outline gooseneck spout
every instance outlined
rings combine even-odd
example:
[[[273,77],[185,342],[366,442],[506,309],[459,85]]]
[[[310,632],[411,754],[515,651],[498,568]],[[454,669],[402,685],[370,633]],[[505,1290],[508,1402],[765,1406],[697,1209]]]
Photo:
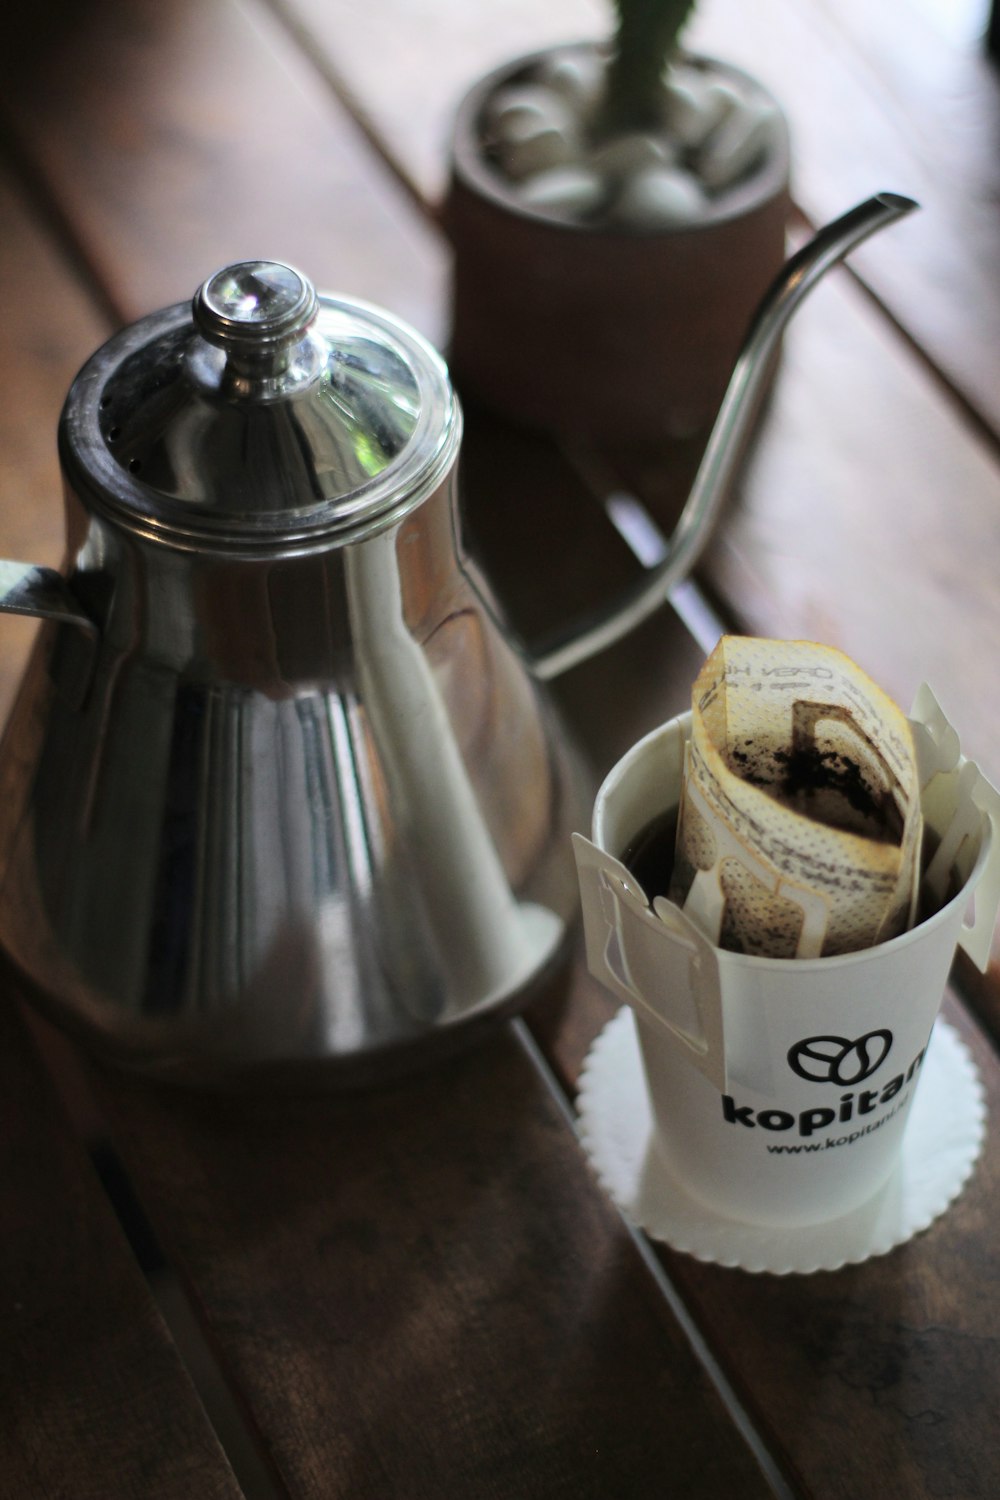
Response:
[[[667,556],[629,593],[598,620],[533,660],[534,672],[542,679],[552,679],[614,643],[641,623],[667,600],[673,587],[690,572],[711,533],[758,408],[758,404],[770,367],[770,358],[791,315],[824,274],[866,238],[919,206],[913,199],[885,191],[866,200],[820,230],[814,238],[788,260],[762,300],[752,322],[722,402],[693,485],[668,547]]]

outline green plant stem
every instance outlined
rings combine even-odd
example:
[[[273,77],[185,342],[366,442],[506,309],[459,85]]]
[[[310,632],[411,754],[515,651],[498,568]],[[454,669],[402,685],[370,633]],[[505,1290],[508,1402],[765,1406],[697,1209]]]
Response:
[[[657,128],[662,124],[663,75],[670,59],[677,47],[679,35],[693,8],[694,0],[615,0],[618,17],[613,56],[607,70],[605,96],[597,118],[596,134],[602,138],[627,131]]]

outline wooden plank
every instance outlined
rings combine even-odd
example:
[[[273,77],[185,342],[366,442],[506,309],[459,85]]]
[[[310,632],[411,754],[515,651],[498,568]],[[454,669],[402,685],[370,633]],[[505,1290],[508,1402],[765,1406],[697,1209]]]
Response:
[[[509,425],[468,404],[461,462],[461,509],[463,534],[515,630],[530,648],[591,615],[596,607],[617,597],[642,572],[636,558],[606,517],[599,497],[565,455],[546,437]]]
[[[352,1495],[461,1497],[648,1496],[664,1483],[690,1497],[770,1493],[578,1152],[572,1133],[506,1028],[477,1051],[390,1087],[347,1096],[188,1098],[108,1075],[98,1079],[99,1092],[167,1250],[195,1290],[209,1335],[235,1379],[283,1483],[298,1497]]]
[[[795,195],[813,222],[824,222],[874,191],[887,188],[916,196],[925,210],[889,237],[880,237],[859,251],[855,264],[899,322],[909,330],[992,429],[1000,434],[1000,384],[996,351],[1000,346],[1000,221],[995,140],[1000,78],[983,55],[980,37],[986,14],[986,0],[895,0],[891,6],[802,4],[800,0],[763,0],[751,7],[734,0],[716,0],[697,9],[686,35],[688,45],[743,65],[771,87],[789,115],[793,138]],[[426,201],[436,204],[444,189],[448,127],[459,98],[477,77],[502,61],[556,42],[605,35],[610,27],[610,7],[577,0],[539,7],[517,2],[484,13],[450,0],[415,6],[403,0],[375,0],[362,7],[331,6],[322,0],[272,0],[293,21],[320,68],[354,101],[403,175]]]
[[[86,1157],[70,1129],[27,1036],[8,986],[0,1004],[0,1095],[4,1100],[0,1152],[0,1284],[3,1288],[3,1356],[0,1367],[0,1498],[22,1500],[27,1496],[71,1495],[77,1500],[135,1497],[139,1500],[182,1500],[191,1495],[233,1500],[241,1493]]]
[[[544,6],[529,0],[508,0],[488,8],[468,4],[461,0],[377,0],[368,5],[330,4],[320,0],[268,0],[274,10],[291,25],[319,69],[369,123],[391,161],[418,197],[431,204],[440,201],[446,181],[446,142],[451,119],[465,90],[481,75],[508,60],[555,43],[604,37],[613,11],[604,0],[548,0]]]
[[[0,551],[4,556],[55,566],[61,561],[64,543],[61,485],[56,448],[56,428],[65,390],[85,358],[107,335],[108,331],[70,268],[28,210],[6,172],[0,166],[0,282],[7,290],[4,316],[0,323],[0,510]],[[5,616],[0,623],[0,722],[6,717],[36,631],[35,623],[23,617]]]
[[[895,0],[891,6],[873,6],[860,0],[838,5],[802,4],[797,0],[762,0],[752,8],[721,0],[697,11],[690,42],[730,56],[770,84],[790,116],[794,146],[794,190],[797,201],[813,222],[824,222],[873,191],[885,188],[911,194],[924,208],[890,235],[878,236],[856,254],[854,264],[893,315],[946,374],[994,433],[1000,433],[1000,281],[995,270],[1000,262],[1000,168],[995,147],[1000,97],[1000,78],[983,55],[980,36],[986,17],[986,0]]]
[[[1000,1188],[1000,1161],[991,1135],[970,1184],[948,1213],[925,1233],[886,1256],[833,1273],[780,1277],[721,1270],[670,1251],[663,1254],[664,1266],[696,1311],[701,1325],[783,1463],[811,1495],[847,1500],[863,1493],[898,1500],[951,1496],[965,1500],[992,1500],[1000,1487],[1000,1452],[992,1438],[1000,1397],[1000,1368],[995,1357],[1000,1325],[994,1242],[995,1205]],[[964,1031],[986,1083],[991,1117],[995,1122],[1000,1100],[995,1054],[954,1005],[944,1013]]]
[[[5,53],[4,101],[7,115],[25,156],[62,212],[125,319],[190,296],[204,278],[226,262],[266,255],[296,263],[322,287],[386,305],[433,339],[440,330],[444,261],[435,238],[411,211],[409,202],[266,9],[254,0],[166,0],[104,0],[67,25],[54,25],[53,5],[42,2],[19,27],[32,33]]]
[[[186,1246],[188,1271],[212,1302],[211,1321],[226,1349],[239,1347],[240,1379],[252,1387],[259,1418],[288,1424],[280,1440],[284,1470],[311,1493],[326,1493],[339,1475],[352,1482],[367,1464],[412,1491],[413,1468],[403,1472],[401,1450],[416,1454],[421,1478],[432,1474],[440,1446],[468,1437],[473,1488],[512,1475],[511,1492],[531,1494],[530,1481],[565,1487],[570,1465],[596,1432],[638,1493],[649,1493],[653,1462],[696,1465],[703,1450],[678,1443],[673,1426],[664,1438],[659,1419],[676,1398],[661,1373],[662,1329],[647,1341],[650,1306],[632,1283],[634,1272],[603,1212],[579,1177],[579,1159],[552,1146],[557,1125],[536,1102],[521,1066],[498,1053],[494,1073],[470,1061],[433,1075],[385,1111],[383,1100],[345,1106],[341,1116],[331,1104],[293,1102],[292,1118],[276,1107],[245,1122],[236,1109],[187,1101],[178,1119],[175,1101],[154,1100],[142,1090],[123,1107],[139,1164]],[[922,1260],[931,1236],[883,1264],[891,1269],[881,1281],[869,1267],[843,1274],[836,1294],[823,1291],[828,1278],[812,1278],[793,1299],[797,1317],[781,1321],[785,1282],[772,1294],[785,1342],[767,1342],[770,1306],[759,1291],[765,1280],[709,1271],[704,1283],[687,1278],[685,1292],[765,1422],[782,1437],[789,1460],[820,1493],[857,1493],[868,1481],[858,1468],[845,1489],[835,1444],[844,1428],[862,1428],[857,1452],[871,1457],[876,1442],[896,1454],[911,1435],[911,1393],[934,1396],[950,1434],[975,1443],[978,1432],[955,1415],[963,1390],[951,1375],[918,1379],[924,1328],[907,1298],[912,1276],[927,1275],[919,1314],[950,1315],[947,1358],[957,1360],[982,1288],[989,1284],[985,1202],[973,1227],[950,1216],[941,1227],[960,1235],[937,1260]],[[104,106],[75,80],[69,58],[42,66],[41,109],[24,102],[30,86],[21,88],[19,125],[29,143],[41,139],[49,182],[65,199],[111,286],[123,285],[122,308],[156,305],[167,262],[162,258],[153,295],[146,296],[142,256],[180,250],[215,231],[205,228],[217,195],[226,215],[224,164],[231,140],[235,171],[246,139],[235,130],[230,106],[219,104],[227,126],[213,134],[210,94],[218,87],[224,99],[275,98],[265,90],[249,96],[230,78],[200,85],[185,74],[186,45],[155,45],[152,31],[139,46],[116,52],[116,66],[135,65],[151,102],[153,156],[169,191],[153,194],[145,185],[141,158],[117,163],[139,196],[144,216],[140,234],[116,199],[118,180],[106,160],[119,139],[111,112],[110,73],[97,69],[105,90]],[[782,565],[788,487],[831,419],[807,375],[806,420],[784,461],[767,455],[766,435],[750,495],[750,515],[776,522],[777,532],[744,531],[745,545],[733,563],[748,581],[758,561],[818,629],[860,609],[873,630],[886,616],[870,602],[884,580],[873,567],[859,576],[847,566],[870,518],[862,504],[866,451],[880,459],[883,450],[856,442],[854,423],[833,421],[840,442],[819,445],[824,461],[853,449],[854,463],[807,474],[822,497],[824,479],[848,511],[811,506],[809,491],[791,507],[796,545],[810,566]],[[633,734],[633,722],[618,706],[612,680],[606,693],[580,692],[581,724],[604,736],[602,754],[610,755],[617,735]],[[928,1455],[926,1442],[899,1469],[909,1481],[940,1491],[967,1478],[946,1442]],[[859,1361],[871,1346],[904,1369],[902,1403],[882,1396],[878,1381],[858,1382]],[[574,1030],[562,1057],[567,1077],[601,1013],[588,1011],[585,985],[573,994],[569,1012]],[[825,1363],[821,1390],[808,1369],[810,1317],[816,1309],[840,1356]],[[201,105],[184,111],[164,93],[159,107],[153,58],[169,61]],[[82,121],[106,161],[77,187],[72,179],[88,165],[70,138]],[[568,1325],[559,1390],[537,1344],[537,1328],[555,1330],[551,1351]],[[971,480],[979,500],[986,460],[948,459],[945,468],[953,481]],[[803,342],[800,368],[809,371],[814,348],[842,372],[838,322],[831,341]],[[330,1415],[327,1373],[339,1337],[334,1396],[347,1402],[343,1427]],[[248,1312],[255,1285],[266,1289],[274,1323],[252,1323]],[[848,356],[846,366],[867,406],[874,405],[879,354],[867,385]],[[379,1323],[381,1280],[372,1269],[380,1263],[396,1276],[384,1323]],[[952,1289],[955,1263],[982,1265],[974,1287]],[[372,1454],[372,1438],[401,1420],[401,1444]],[[642,1325],[632,1384],[616,1385],[619,1361],[636,1356],[635,1332]],[[734,1329],[729,1311],[751,1280],[748,1317]],[[845,1388],[828,1421],[820,1397],[838,1379]],[[295,1449],[295,1438],[320,1427],[322,1435],[312,1455]],[[289,1249],[310,1254],[300,1294]],[[518,1364],[536,1407],[529,1413],[511,1371]],[[921,557],[921,579],[943,567],[939,550]],[[505,1316],[528,1288],[527,1323]],[[501,1410],[487,1411],[483,1391],[491,1387],[506,1396]],[[811,533],[818,512],[836,518],[832,533]],[[893,487],[892,517],[905,518],[905,491]],[[184,17],[176,5],[163,8],[169,35]],[[315,1192],[324,1171],[333,1179],[333,1203]],[[615,1341],[606,1332],[616,1304],[625,1317]],[[580,1328],[599,1334],[597,1353],[580,1346]],[[568,1032],[557,1025],[546,1044],[554,1055]],[[816,1451],[783,1428],[798,1420]],[[900,532],[879,531],[893,559]],[[917,440],[929,486],[917,493],[931,496],[929,456]],[[545,1203],[537,1219],[523,1213],[525,1201]],[[617,1403],[631,1392],[638,1404],[629,1416]],[[597,1465],[593,1477],[609,1491],[609,1471]],[[179,202],[190,217],[180,223],[169,217]],[[828,574],[822,545],[840,560]],[[137,88],[128,107],[133,114],[146,97]],[[323,233],[326,220],[316,213],[310,235]],[[60,115],[59,88],[67,89],[71,103]],[[432,1381],[443,1365],[449,1372],[443,1389]],[[173,1216],[174,1194],[185,1203],[184,1217]],[[239,200],[230,204],[238,214],[247,197],[245,176]],[[347,213],[336,235],[360,222]],[[752,1335],[747,1355],[741,1354],[740,1333]],[[921,501],[919,521],[936,535]],[[536,1425],[539,1403],[546,1416],[546,1432]],[[468,1110],[471,1094],[487,1118]],[[637,711],[660,711],[643,697]],[[233,1294],[241,1283],[248,1295],[242,1304]],[[906,641],[892,646],[908,662]],[[690,1408],[675,1406],[680,1426]],[[740,1494],[742,1473],[728,1479]],[[455,1158],[456,1136],[468,1149]],[[903,676],[896,656],[886,666]],[[863,429],[873,443],[875,419]],[[496,1335],[489,1319],[504,1315]],[[190,281],[169,295],[187,295]],[[948,656],[939,630],[939,658]],[[980,519],[976,552],[986,528]],[[502,1161],[499,1184],[491,1168]],[[876,662],[858,655],[879,676]]]
[[[240,1493],[85,1155],[71,1131],[20,1022],[8,984],[0,1005],[0,1094],[4,1101],[4,1128],[0,1138],[0,1283],[4,1288],[4,1356],[0,1366],[0,1495],[148,1496],[235,1495]],[[0,281],[8,290],[0,335],[3,399],[0,403],[0,536],[6,554],[55,565],[63,550],[63,524],[55,433],[63,393],[84,358],[106,335],[106,326],[70,265],[29,210],[4,170],[0,170]],[[6,615],[0,625],[0,716],[8,710],[35,628],[31,621]]]
[[[706,655],[670,608],[666,606],[617,644],[551,684],[565,723],[598,777],[602,777],[638,738],[690,707],[690,687]]]

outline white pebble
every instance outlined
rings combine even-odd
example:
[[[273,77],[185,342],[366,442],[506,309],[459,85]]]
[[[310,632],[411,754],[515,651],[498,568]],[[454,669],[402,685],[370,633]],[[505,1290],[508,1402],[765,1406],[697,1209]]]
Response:
[[[536,172],[578,160],[582,151],[581,131],[575,115],[563,98],[552,90],[539,85],[525,84],[500,90],[487,106],[486,121],[501,169],[510,180],[517,181]]]
[[[676,160],[676,151],[665,137],[641,132],[631,132],[611,138],[591,152],[587,163],[596,171],[615,181],[619,180],[632,173],[656,166],[672,166]]]
[[[518,138],[534,133],[543,126],[554,126],[565,131],[571,131],[575,126],[575,115],[563,97],[552,89],[538,85],[525,84],[511,86],[497,92],[488,102],[485,112],[485,124],[488,132],[499,141]]]
[[[602,94],[604,79],[604,67],[598,56],[592,53],[563,53],[546,58],[539,67],[537,79],[562,96],[581,120],[586,120],[593,112]]]
[[[669,80],[666,89],[666,121],[670,133],[685,149],[697,149],[734,109],[741,105],[742,97],[726,82],[691,70],[680,79]]]
[[[553,125],[541,125],[536,131],[509,139],[498,141],[497,156],[504,174],[512,181],[518,181],[545,170],[578,162],[580,144],[575,132],[571,134]]]
[[[769,101],[764,99],[747,103],[733,110],[705,143],[694,162],[700,181],[710,190],[717,191],[734,183],[751,169],[773,141],[779,120],[779,110]]]
[[[527,206],[567,218],[582,218],[595,210],[603,200],[605,191],[603,181],[599,175],[583,166],[566,166],[541,172],[527,179],[521,186],[519,193],[520,200]]]
[[[677,168],[652,167],[627,178],[614,205],[614,216],[619,222],[638,227],[651,228],[686,224],[697,220],[703,211],[705,199],[698,182],[689,173]]]

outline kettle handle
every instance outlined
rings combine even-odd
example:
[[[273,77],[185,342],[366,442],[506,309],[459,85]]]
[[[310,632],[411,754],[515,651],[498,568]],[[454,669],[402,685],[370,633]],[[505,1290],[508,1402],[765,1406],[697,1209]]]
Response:
[[[868,236],[919,206],[913,199],[885,191],[866,200],[826,226],[786,262],[758,306],[733,371],[688,498],[671,539],[667,557],[605,610],[594,623],[562,634],[551,647],[531,657],[532,670],[540,679],[552,679],[615,643],[667,601],[673,588],[689,573],[706,544],[742,452],[770,366],[770,358],[790,316],[823,275]]]
[[[92,635],[98,635],[98,626],[85,612],[63,576],[52,568],[9,560],[0,560],[0,612],[48,618],[71,624]]]

